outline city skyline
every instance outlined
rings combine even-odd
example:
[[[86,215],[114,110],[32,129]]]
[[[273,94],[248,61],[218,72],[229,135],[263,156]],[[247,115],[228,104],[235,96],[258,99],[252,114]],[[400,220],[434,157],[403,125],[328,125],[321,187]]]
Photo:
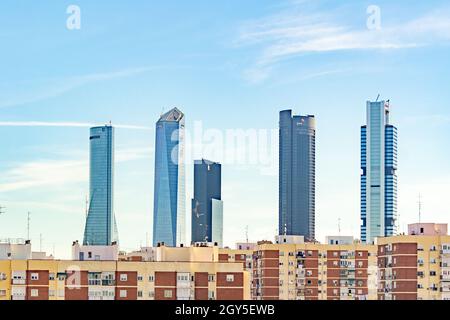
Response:
[[[66,30],[67,4],[56,5],[48,0],[25,7],[4,3],[0,15],[3,27],[0,36],[6,49],[0,53],[3,80],[0,84],[0,133],[3,137],[0,167],[0,206],[6,207],[0,215],[0,236],[5,237],[24,237],[27,233],[27,212],[31,212],[30,233],[32,243],[38,245],[42,233],[43,249],[65,258],[72,240],[82,240],[85,221],[85,200],[89,193],[89,161],[88,128],[112,122],[116,130],[115,207],[121,247],[127,250],[146,244],[152,238],[155,120],[176,105],[186,114],[186,134],[192,134],[198,120],[203,126],[205,149],[193,154],[186,167],[186,202],[193,198],[193,159],[206,158],[222,163],[223,199],[226,205],[224,244],[230,246],[246,237],[246,225],[250,240],[272,239],[278,228],[278,181],[276,160],[278,153],[277,140],[270,137],[278,132],[278,111],[292,107],[294,114],[313,114],[317,117],[316,194],[316,238],[320,240],[333,233],[360,235],[360,127],[365,121],[365,100],[374,101],[379,93],[384,100],[391,99],[392,119],[399,131],[398,211],[400,232],[406,231],[406,224],[418,220],[418,195],[422,195],[422,221],[447,222],[450,215],[448,149],[450,117],[448,84],[450,64],[448,59],[450,15],[449,2],[440,0],[413,4],[409,1],[377,1],[381,11],[381,30],[367,28],[369,2],[313,1],[248,1],[179,3],[176,12],[171,5],[136,1],[133,5],[119,1],[110,6],[79,0],[82,15],[81,30]],[[212,137],[228,130],[252,130],[267,141],[266,157],[250,163],[250,151],[242,162],[230,161],[224,156],[218,156],[210,149]],[[239,150],[240,146],[225,143],[224,151]],[[198,146],[186,143],[187,154]]]

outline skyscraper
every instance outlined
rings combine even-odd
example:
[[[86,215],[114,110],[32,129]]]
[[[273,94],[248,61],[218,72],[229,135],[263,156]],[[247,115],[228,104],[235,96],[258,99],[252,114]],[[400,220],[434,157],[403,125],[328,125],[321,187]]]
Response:
[[[363,242],[372,243],[377,236],[390,236],[396,234],[397,218],[397,128],[389,124],[389,119],[390,107],[389,102],[382,101],[376,102],[367,102],[367,125],[361,127],[361,216],[362,223],[361,228],[361,239]]]
[[[114,130],[112,126],[108,125],[101,127],[94,127],[90,129],[90,184],[89,207],[85,228],[83,245],[111,245],[111,243],[118,241],[118,235],[116,222],[114,212],[113,201],[114,159]]]
[[[156,124],[155,163],[154,198],[153,229],[153,245],[163,242],[168,246],[176,246],[185,243],[185,177],[184,154],[184,134],[185,118],[183,113],[175,107],[173,109],[162,115]]]
[[[192,242],[217,242],[218,246],[223,246],[223,203],[221,199],[221,164],[202,159],[194,162],[194,197],[192,200],[192,234],[191,238]]]
[[[305,116],[292,116],[291,110],[280,111],[279,146],[279,235],[300,235],[304,236],[306,240],[311,241],[315,239],[315,131],[315,117],[311,115]]]

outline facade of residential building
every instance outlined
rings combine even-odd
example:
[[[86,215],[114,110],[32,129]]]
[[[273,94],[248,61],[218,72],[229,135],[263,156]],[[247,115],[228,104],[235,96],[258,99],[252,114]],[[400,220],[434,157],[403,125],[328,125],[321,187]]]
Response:
[[[194,162],[194,198],[192,199],[191,242],[216,242],[220,247],[223,246],[223,202],[221,199],[221,164],[203,159]]]
[[[362,300],[377,299],[377,289],[376,246],[360,244],[340,245],[333,245],[313,243],[283,244],[275,244],[267,242],[260,242],[254,252],[253,259],[253,273],[252,298],[256,300]]]
[[[249,273],[243,270],[242,263],[196,262],[142,262],[120,261],[91,261],[1,260],[0,265],[0,300],[217,300],[250,300]]]
[[[180,110],[174,108],[160,116],[156,124],[155,153],[154,201],[153,224],[153,244],[155,247],[159,243],[164,243],[170,246],[176,246],[181,244],[185,244],[185,214],[185,166],[184,161],[185,145],[185,116]]]
[[[83,244],[88,245],[110,245],[114,242],[118,242],[118,234],[116,221],[114,213],[114,128],[109,125],[99,127],[90,128],[90,178],[89,207],[85,227]]]
[[[450,236],[446,235],[399,235],[401,236],[386,237],[377,239],[378,251],[378,300],[450,300]]]
[[[361,241],[369,243],[373,243],[376,237],[389,236],[396,235],[397,229],[397,128],[389,123],[390,107],[389,102],[382,101],[372,102],[368,101],[366,109],[367,115],[367,124],[361,127]]]
[[[279,235],[297,235],[304,236],[307,241],[315,241],[315,138],[316,134],[315,119],[313,115],[303,116],[293,116],[291,110],[280,111],[279,135]]]

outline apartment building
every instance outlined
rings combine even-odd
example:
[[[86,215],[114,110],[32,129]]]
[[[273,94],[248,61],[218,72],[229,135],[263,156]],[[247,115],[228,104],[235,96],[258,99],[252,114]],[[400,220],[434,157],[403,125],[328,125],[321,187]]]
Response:
[[[268,241],[260,242],[254,252],[253,259],[253,273],[252,298],[258,300],[364,300],[377,298],[377,279],[376,256],[377,250],[375,245],[366,245],[359,243],[333,245],[329,244],[310,243],[291,241],[284,239],[277,239],[275,244]]]
[[[409,226],[409,235],[402,235],[377,239],[378,251],[378,299],[383,300],[450,300],[450,236],[446,235],[447,227],[442,225],[426,224],[415,224]]]
[[[123,256],[117,256],[117,248],[81,246],[75,241],[72,247],[74,259],[69,261],[53,260],[27,259],[29,255],[21,256],[17,259],[0,259],[0,300],[148,300],[250,300],[250,273],[245,268],[245,264],[239,258],[234,261],[219,261],[219,248],[215,246],[171,247],[160,246],[155,248],[144,248],[139,251]]]
[[[150,300],[205,300],[209,299],[228,300],[250,300],[249,273],[243,270],[242,263],[194,262],[146,262],[124,261],[73,261],[51,260],[1,260],[0,265],[0,300]]]

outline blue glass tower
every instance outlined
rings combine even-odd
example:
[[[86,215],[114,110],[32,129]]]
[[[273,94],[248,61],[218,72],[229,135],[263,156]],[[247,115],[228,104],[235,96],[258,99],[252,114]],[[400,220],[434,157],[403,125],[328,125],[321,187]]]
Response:
[[[194,197],[192,200],[192,217],[191,221],[192,225],[192,230],[191,242],[217,242],[218,246],[223,246],[223,203],[221,199],[221,164],[203,159],[194,162]]]
[[[113,126],[108,126],[90,128],[90,185],[89,208],[85,228],[83,245],[110,245],[114,242],[118,242],[118,235],[116,222],[114,214],[113,203],[114,155],[114,131]]]
[[[174,108],[161,116],[156,125],[155,162],[154,197],[153,228],[153,245],[163,242],[168,246],[177,246],[185,243],[185,177],[184,154],[184,134],[185,118],[183,113],[176,108]]]
[[[305,116],[293,116],[291,110],[280,111],[279,146],[279,231],[280,235],[299,235],[304,236],[307,241],[315,240],[315,136],[316,132],[315,125],[315,117],[311,115]]]
[[[361,241],[368,243],[373,243],[376,237],[394,235],[397,231],[397,177],[396,173],[397,169],[397,128],[389,124],[389,119],[390,107],[389,102],[382,101],[376,102],[367,102],[367,125],[361,127],[361,221]]]

